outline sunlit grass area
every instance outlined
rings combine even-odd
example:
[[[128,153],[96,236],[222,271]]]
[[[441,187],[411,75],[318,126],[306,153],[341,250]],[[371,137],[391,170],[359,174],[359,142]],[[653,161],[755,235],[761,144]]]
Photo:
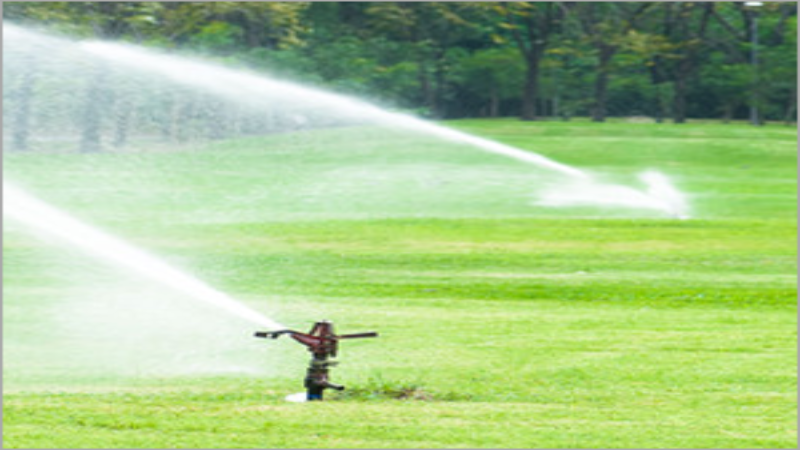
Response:
[[[205,358],[203,345],[189,354],[169,355],[171,336],[118,346],[114,333],[95,335],[89,326],[118,316],[87,317],[118,287],[145,283],[7,222],[4,229],[4,446],[11,448],[277,448],[459,448],[787,448],[796,446],[796,129],[780,126],[558,122],[528,123],[504,119],[454,121],[445,124],[539,153],[625,184],[639,171],[654,168],[667,174],[691,201],[693,219],[675,220],[646,211],[581,208],[549,209],[530,203],[538,182],[558,183],[548,174],[455,144],[364,129],[313,131],[155,149],[143,145],[131,151],[85,155],[65,152],[4,154],[4,176],[45,199],[156,254],[292,328],[306,328],[315,320],[331,318],[343,332],[380,331],[380,339],[346,342],[333,380],[349,387],[323,403],[291,404],[283,396],[302,390],[306,351],[290,340],[268,341],[219,359],[262,371],[223,374],[158,372],[159,359],[140,369],[125,351],[153,352],[172,368]],[[81,345],[97,335],[117,358],[102,365]],[[137,309],[121,301],[122,315],[132,316]],[[231,336],[210,336],[209,341],[235,341]],[[135,320],[160,320],[155,312]],[[240,331],[249,344],[253,329]],[[76,318],[67,328],[63,316]]]

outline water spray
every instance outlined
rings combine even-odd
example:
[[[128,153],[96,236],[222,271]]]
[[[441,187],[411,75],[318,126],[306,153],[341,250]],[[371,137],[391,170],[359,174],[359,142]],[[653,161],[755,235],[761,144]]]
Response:
[[[283,327],[279,323],[226,294],[214,288],[197,278],[175,267],[116,236],[90,225],[34,196],[10,182],[3,180],[3,217],[15,220],[27,226],[29,230],[60,241],[80,250],[104,263],[131,270],[147,279],[157,282],[209,305],[219,308],[236,317],[267,327]]]
[[[129,67],[132,73],[155,75],[160,79],[176,83],[187,88],[198,89],[220,100],[231,101],[260,115],[272,114],[272,110],[264,110],[264,105],[291,105],[290,110],[299,113],[306,111],[316,117],[321,117],[323,126],[334,119],[337,124],[380,125],[413,131],[468,145],[481,151],[522,162],[561,175],[560,185],[555,191],[537,195],[539,205],[560,206],[610,206],[649,209],[678,218],[687,218],[689,214],[685,197],[664,174],[641,174],[640,178],[644,183],[644,189],[602,181],[588,171],[559,162],[541,154],[460,131],[412,116],[388,110],[360,99],[280,79],[264,74],[229,68],[194,59],[123,44],[89,40],[74,42],[54,38],[7,23],[3,28],[3,34],[12,45],[7,45],[13,52],[21,42],[35,42],[39,48],[67,48],[78,57],[93,56],[93,62],[106,61],[122,67]]]
[[[304,382],[306,390],[306,401],[323,401],[323,394],[325,389],[344,390],[344,386],[331,383],[329,379],[329,368],[337,365],[338,361],[331,361],[330,358],[336,357],[338,349],[338,341],[342,339],[369,338],[378,336],[377,332],[369,332],[341,335],[335,335],[333,324],[328,321],[321,321],[316,323],[308,333],[304,333],[292,330],[282,330],[267,332],[256,332],[254,337],[276,339],[283,334],[287,334],[297,341],[306,346],[312,355]]]
[[[97,41],[84,41],[80,45],[84,51],[104,59],[132,66],[141,71],[157,73],[176,82],[215,93],[225,98],[242,99],[271,99],[270,103],[305,104],[317,111],[326,110],[336,117],[356,119],[361,122],[387,125],[424,133],[454,142],[466,144],[482,151],[523,162],[565,176],[565,182],[581,188],[579,200],[562,198],[556,201],[545,198],[540,205],[565,206],[577,204],[621,206],[656,210],[675,218],[686,219],[689,215],[683,195],[674,187],[666,176],[644,173],[639,176],[646,185],[644,190],[599,181],[589,172],[554,160],[543,155],[457,130],[409,115],[391,111],[356,98],[273,78],[266,75],[231,69],[191,59],[120,44]],[[613,194],[609,196],[596,196],[597,190]]]

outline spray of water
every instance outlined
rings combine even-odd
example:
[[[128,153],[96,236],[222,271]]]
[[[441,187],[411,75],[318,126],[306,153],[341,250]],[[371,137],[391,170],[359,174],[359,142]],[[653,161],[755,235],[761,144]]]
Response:
[[[665,175],[655,170],[640,173],[640,178],[647,188],[647,192],[650,198],[654,199],[661,204],[660,209],[664,211],[670,211],[676,218],[683,219],[687,219],[690,217],[689,212],[689,207],[684,195],[678,190],[675,187]]]
[[[539,154],[459,131],[408,115],[394,112],[350,96],[341,95],[260,74],[129,45],[96,41],[85,41],[74,43],[6,24],[2,33],[9,42],[25,42],[19,47],[32,46],[44,50],[55,46],[76,58],[77,63],[70,63],[70,67],[95,67],[102,60],[111,68],[126,68],[127,73],[137,73],[144,76],[155,75],[159,78],[204,94],[211,94],[238,107],[248,108],[256,116],[272,115],[278,110],[302,123],[310,122],[318,125],[374,124],[404,129],[468,145],[488,153],[520,161],[565,177],[561,187],[582,198],[581,204],[647,209],[675,216],[686,216],[685,201],[666,176],[649,173],[639,176],[646,186],[636,194],[631,193],[632,188],[604,182],[588,172],[559,162]],[[567,201],[550,201],[546,195],[538,204],[555,206],[573,204]],[[583,193],[574,193],[575,189],[584,189]],[[596,196],[596,192],[603,192],[608,195]]]
[[[256,74],[156,52],[126,45],[90,41],[80,44],[84,50],[107,60],[139,70],[158,74],[174,81],[233,99],[244,99],[251,102],[275,102],[308,109],[342,119],[352,118],[361,122],[368,121],[379,124],[399,127],[466,144],[487,152],[518,160],[569,177],[558,194],[549,193],[537,204],[550,206],[587,205],[602,205],[649,209],[668,214],[674,217],[688,217],[686,203],[681,193],[673,186],[665,175],[652,171],[641,174],[640,178],[646,186],[642,192],[629,187],[599,182],[587,172],[532,152],[442,126],[408,115],[389,111],[358,99]]]
[[[230,314],[267,328],[285,328],[279,323],[265,316],[192,276],[166,263],[162,260],[114,236],[88,225],[32,196],[13,184],[3,181],[4,217],[18,221],[31,229],[59,239],[106,263],[130,270],[148,279],[169,287],[188,295],[192,298],[214,306]]]
[[[488,152],[512,158],[573,177],[584,178],[588,175],[582,171],[537,154],[441,126],[407,115],[389,111],[358,99],[267,77],[262,74],[254,74],[201,62],[124,45],[91,41],[83,44],[83,48],[95,55],[139,69],[158,73],[177,82],[194,86],[208,92],[214,92],[236,99],[269,99],[297,106],[306,105],[318,110],[330,111],[333,116],[350,117],[360,121],[368,120],[375,123],[400,127],[471,145]]]
[[[544,190],[533,203],[537,205],[553,207],[578,206],[595,206],[599,205],[618,206],[640,209],[648,209],[669,213],[673,218],[684,219],[689,218],[688,206],[683,196],[662,173],[650,170],[638,175],[644,186],[644,190],[638,190],[625,186],[600,183],[589,180],[577,180],[552,186]]]

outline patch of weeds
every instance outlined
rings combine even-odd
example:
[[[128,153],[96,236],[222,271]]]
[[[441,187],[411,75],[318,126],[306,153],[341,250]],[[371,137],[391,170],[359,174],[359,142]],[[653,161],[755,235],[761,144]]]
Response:
[[[427,388],[418,382],[403,380],[393,381],[384,379],[379,375],[370,378],[367,382],[359,386],[349,387],[344,391],[334,393],[330,398],[340,400],[358,400],[362,401],[377,400],[398,400],[421,401],[463,401],[472,399],[470,395],[451,392],[441,392]]]

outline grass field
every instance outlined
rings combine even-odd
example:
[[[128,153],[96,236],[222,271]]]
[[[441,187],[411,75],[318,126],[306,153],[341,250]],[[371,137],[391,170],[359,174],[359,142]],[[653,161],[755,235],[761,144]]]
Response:
[[[622,182],[648,167],[663,170],[689,195],[694,219],[679,222],[650,212],[584,208],[548,209],[530,205],[530,189],[550,178],[512,161],[421,138],[388,138],[386,132],[340,130],[218,142],[186,151],[151,151],[86,155],[67,153],[4,154],[5,176],[45,198],[148,249],[295,329],[329,317],[344,331],[378,330],[380,339],[346,342],[333,380],[349,387],[323,403],[290,404],[282,398],[301,389],[306,353],[290,341],[270,341],[236,355],[250,366],[269,365],[264,375],[187,373],[151,375],[82,364],[99,356],[69,342],[79,336],[59,336],[58,318],[99,305],[112,287],[141,285],[74,252],[31,237],[12,222],[4,224],[4,446],[8,448],[361,448],[565,448],[793,448],[797,445],[796,384],[796,129],[781,126],[530,123],[509,120],[450,121],[451,126],[537,152]],[[104,343],[127,365],[125,350],[152,345],[154,353],[169,354],[151,341],[116,348],[113,338]]]

